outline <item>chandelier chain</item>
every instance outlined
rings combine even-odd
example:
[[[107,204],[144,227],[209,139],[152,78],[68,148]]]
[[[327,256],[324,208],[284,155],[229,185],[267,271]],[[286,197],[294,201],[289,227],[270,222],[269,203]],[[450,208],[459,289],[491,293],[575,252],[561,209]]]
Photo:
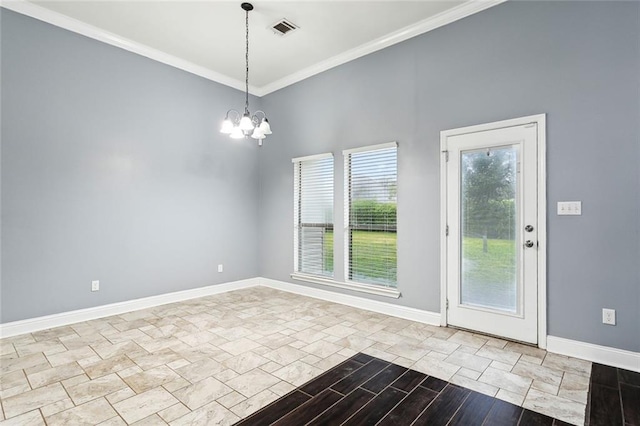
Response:
[[[248,93],[249,85],[249,12],[250,11],[246,10],[246,53],[245,58],[246,62],[245,93],[245,112],[248,112],[249,98],[249,91]]]

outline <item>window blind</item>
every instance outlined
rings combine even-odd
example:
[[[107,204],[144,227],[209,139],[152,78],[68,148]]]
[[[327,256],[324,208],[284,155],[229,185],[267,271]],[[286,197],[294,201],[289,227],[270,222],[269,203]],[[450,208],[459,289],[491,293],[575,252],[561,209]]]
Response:
[[[294,271],[301,273],[329,277],[333,277],[333,182],[334,174],[332,153],[294,159]]]
[[[345,243],[345,268],[348,280],[391,287],[397,287],[397,143],[391,143],[345,151],[345,222],[346,226]]]

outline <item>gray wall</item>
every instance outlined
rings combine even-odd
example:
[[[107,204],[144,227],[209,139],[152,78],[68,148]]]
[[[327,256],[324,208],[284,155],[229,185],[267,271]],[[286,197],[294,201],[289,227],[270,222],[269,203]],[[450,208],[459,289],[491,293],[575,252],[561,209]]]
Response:
[[[258,276],[257,228],[258,224],[258,151],[254,142],[234,142],[217,131],[228,107],[242,107],[243,93],[165,65],[6,10],[1,8],[2,133],[2,228],[1,322],[6,322]],[[93,279],[100,279],[101,290],[92,294],[90,286]],[[223,263],[226,271],[217,274],[217,263]]]
[[[399,144],[399,201],[398,281],[403,296],[400,300],[363,296],[436,312],[440,311],[439,200],[439,131],[447,129],[539,113],[548,113],[548,332],[552,335],[635,351],[640,351],[640,2],[510,2],[328,71],[264,97],[276,137],[260,156],[260,275],[289,282],[293,266],[292,157],[331,151],[336,155],[335,229],[342,229],[342,149],[397,140]],[[557,217],[554,204],[563,200],[583,200],[583,214],[579,217]],[[614,327],[601,324],[602,307],[616,308],[619,323]],[[343,278],[341,233],[336,233],[336,277]]]

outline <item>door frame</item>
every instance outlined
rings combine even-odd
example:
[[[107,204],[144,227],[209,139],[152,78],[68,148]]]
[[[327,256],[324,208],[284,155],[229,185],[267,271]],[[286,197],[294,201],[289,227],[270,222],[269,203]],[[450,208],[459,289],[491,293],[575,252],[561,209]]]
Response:
[[[441,247],[441,264],[440,268],[441,284],[441,326],[447,326],[447,268],[448,260],[447,251],[448,239],[446,234],[447,222],[447,177],[448,137],[471,133],[524,125],[533,123],[537,124],[537,224],[538,234],[538,270],[537,299],[538,347],[543,349],[547,347],[547,231],[546,168],[546,113],[528,116],[494,122],[441,131],[440,136],[440,169],[441,195],[440,199],[441,207],[441,231],[440,235]]]

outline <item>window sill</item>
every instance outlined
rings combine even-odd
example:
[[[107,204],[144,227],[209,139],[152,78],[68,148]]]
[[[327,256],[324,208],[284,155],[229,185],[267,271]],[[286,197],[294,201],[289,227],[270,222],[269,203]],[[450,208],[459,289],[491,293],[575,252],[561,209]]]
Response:
[[[350,290],[371,294],[393,298],[399,298],[401,294],[397,289],[367,284],[352,282],[342,282],[331,279],[296,273],[289,274],[292,279],[302,281]]]

